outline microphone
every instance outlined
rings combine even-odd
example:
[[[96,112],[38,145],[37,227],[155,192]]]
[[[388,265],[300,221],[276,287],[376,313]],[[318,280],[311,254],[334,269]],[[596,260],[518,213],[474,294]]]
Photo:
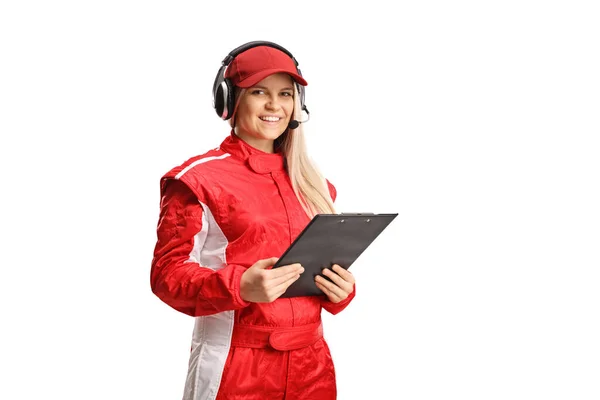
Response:
[[[310,117],[310,114],[306,108],[305,106],[303,109],[306,112],[307,118],[306,120],[300,121],[292,119],[290,121],[288,124],[288,128],[293,130],[298,128],[300,124],[309,121]]]

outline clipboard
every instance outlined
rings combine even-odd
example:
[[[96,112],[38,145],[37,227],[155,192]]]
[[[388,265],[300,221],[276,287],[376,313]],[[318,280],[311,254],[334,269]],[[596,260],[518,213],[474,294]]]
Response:
[[[274,268],[299,262],[304,267],[304,271],[298,280],[288,287],[282,298],[304,296],[325,295],[315,284],[314,279],[325,268],[329,268],[336,263],[347,270],[397,216],[397,213],[387,214],[363,213],[343,213],[341,214],[317,214],[298,236],[273,267]]]

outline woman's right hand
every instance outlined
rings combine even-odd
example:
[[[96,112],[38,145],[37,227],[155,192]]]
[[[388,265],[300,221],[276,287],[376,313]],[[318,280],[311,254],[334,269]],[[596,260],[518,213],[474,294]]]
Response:
[[[273,257],[268,259],[259,260],[242,274],[240,286],[240,294],[243,300],[249,302],[272,302],[281,296],[291,284],[299,278],[304,269],[299,263],[284,266],[273,269],[270,268],[277,262],[278,257]]]

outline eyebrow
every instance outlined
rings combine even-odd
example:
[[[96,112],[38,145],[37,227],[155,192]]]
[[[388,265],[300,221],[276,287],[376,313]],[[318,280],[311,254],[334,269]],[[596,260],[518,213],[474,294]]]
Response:
[[[269,88],[262,86],[254,86],[251,88],[255,88],[269,90]],[[279,90],[293,90],[293,87],[286,87],[281,89]]]

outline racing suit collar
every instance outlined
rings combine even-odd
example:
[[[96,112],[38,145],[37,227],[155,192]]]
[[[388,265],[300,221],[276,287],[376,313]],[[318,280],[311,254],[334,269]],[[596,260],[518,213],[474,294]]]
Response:
[[[238,137],[232,130],[230,134],[222,143],[220,147],[222,150],[241,160],[246,162],[249,167],[255,172],[261,174],[267,174],[273,172],[284,170],[284,158],[282,153],[267,153],[253,147]]]

